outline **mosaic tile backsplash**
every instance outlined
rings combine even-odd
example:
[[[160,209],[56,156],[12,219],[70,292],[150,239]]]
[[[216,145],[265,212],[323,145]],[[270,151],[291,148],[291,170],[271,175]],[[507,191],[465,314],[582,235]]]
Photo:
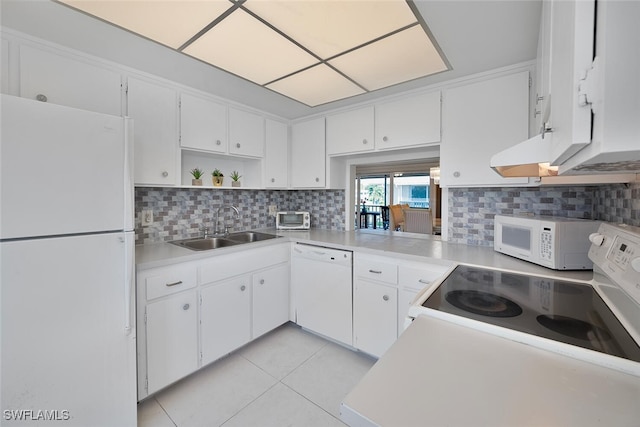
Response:
[[[450,189],[449,194],[448,233],[450,242],[493,247],[494,231],[493,223],[495,214],[519,214],[532,213],[538,215],[548,215],[564,217],[592,219],[640,226],[640,183],[631,185],[619,184],[614,185],[528,188],[470,188]]]
[[[345,194],[344,190],[251,190],[196,188],[164,188],[136,187],[135,192],[135,206],[136,220],[135,224],[136,244],[152,243],[185,238],[196,237],[201,234],[200,227],[205,226],[212,230],[216,208],[224,204],[229,204],[237,207],[240,212],[240,219],[236,218],[232,209],[228,208],[221,209],[219,213],[220,228],[226,225],[237,231],[262,228],[275,226],[275,218],[268,215],[268,205],[276,205],[278,210],[301,210],[310,211],[312,227],[321,229],[344,230]],[[141,210],[152,210],[154,218],[152,225],[142,227],[140,216]]]

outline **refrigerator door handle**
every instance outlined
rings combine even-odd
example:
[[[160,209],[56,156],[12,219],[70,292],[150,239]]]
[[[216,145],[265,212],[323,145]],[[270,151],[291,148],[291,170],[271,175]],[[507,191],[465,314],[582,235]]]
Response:
[[[133,301],[133,293],[135,276],[134,275],[134,239],[135,237],[133,232],[128,232],[121,238],[125,246],[125,272],[124,283],[125,323],[124,323],[126,335],[130,335],[133,331],[132,313]]]

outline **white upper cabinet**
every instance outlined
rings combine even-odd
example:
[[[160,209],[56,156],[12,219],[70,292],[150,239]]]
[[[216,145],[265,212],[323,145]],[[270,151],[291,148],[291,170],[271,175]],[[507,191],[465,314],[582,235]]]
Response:
[[[591,142],[591,105],[581,102],[579,92],[580,78],[584,77],[592,66],[595,24],[595,0],[554,0],[551,4],[551,40],[550,119],[547,126],[552,129],[551,164],[560,164]]]
[[[229,153],[238,155],[254,157],[263,157],[264,153],[264,137],[265,133],[264,126],[264,118],[256,114],[232,108],[229,108]]]
[[[326,116],[326,133],[327,155],[347,154],[370,151],[374,150],[374,108],[373,106]]]
[[[529,73],[525,71],[514,74],[483,81],[447,90],[443,96],[443,126],[442,143],[440,147],[440,166],[441,170],[440,187],[456,186],[496,186],[522,184],[528,184],[528,178],[503,178],[490,167],[490,160],[492,155],[528,138],[529,84]]]
[[[180,104],[180,147],[219,153],[226,153],[227,149],[227,106],[200,97],[182,92]]]
[[[325,188],[326,169],[325,142],[325,118],[317,118],[308,121],[297,123],[292,126],[291,159],[291,187],[296,188]]]
[[[266,119],[265,128],[265,188],[287,188],[288,184],[288,126],[284,123]]]
[[[135,78],[129,78],[127,99],[128,107],[128,114],[134,121],[134,183],[141,185],[175,185],[180,184],[178,165],[179,151],[177,142],[178,138],[178,129],[177,122],[178,110],[177,91],[169,87]]]
[[[439,91],[412,96],[375,105],[375,150],[382,150],[416,146],[439,143],[441,134],[440,130],[441,116],[441,96]]]
[[[122,108],[121,73],[68,56],[63,56],[21,44],[20,49],[20,97],[44,101],[76,108],[119,116],[122,116]]]

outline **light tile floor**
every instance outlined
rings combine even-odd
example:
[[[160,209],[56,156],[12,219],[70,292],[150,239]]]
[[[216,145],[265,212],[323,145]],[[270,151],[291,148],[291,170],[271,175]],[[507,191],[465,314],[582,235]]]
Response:
[[[339,419],[339,404],[346,395],[359,381],[376,361],[370,357],[350,350],[303,330],[294,324],[288,323],[222,359],[206,367],[139,404],[138,411],[138,426],[143,427],[202,427],[299,426],[345,426]]]

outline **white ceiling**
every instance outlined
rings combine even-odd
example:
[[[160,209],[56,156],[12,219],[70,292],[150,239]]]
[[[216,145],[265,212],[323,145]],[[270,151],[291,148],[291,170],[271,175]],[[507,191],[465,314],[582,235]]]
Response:
[[[165,47],[115,27],[50,0],[0,0],[0,14],[2,26],[54,42],[169,79],[284,118],[293,119],[372,100],[376,98],[535,59],[542,0],[501,0],[497,1],[475,0],[414,0],[415,5],[450,63],[452,70],[365,94],[315,107],[310,107]]]

